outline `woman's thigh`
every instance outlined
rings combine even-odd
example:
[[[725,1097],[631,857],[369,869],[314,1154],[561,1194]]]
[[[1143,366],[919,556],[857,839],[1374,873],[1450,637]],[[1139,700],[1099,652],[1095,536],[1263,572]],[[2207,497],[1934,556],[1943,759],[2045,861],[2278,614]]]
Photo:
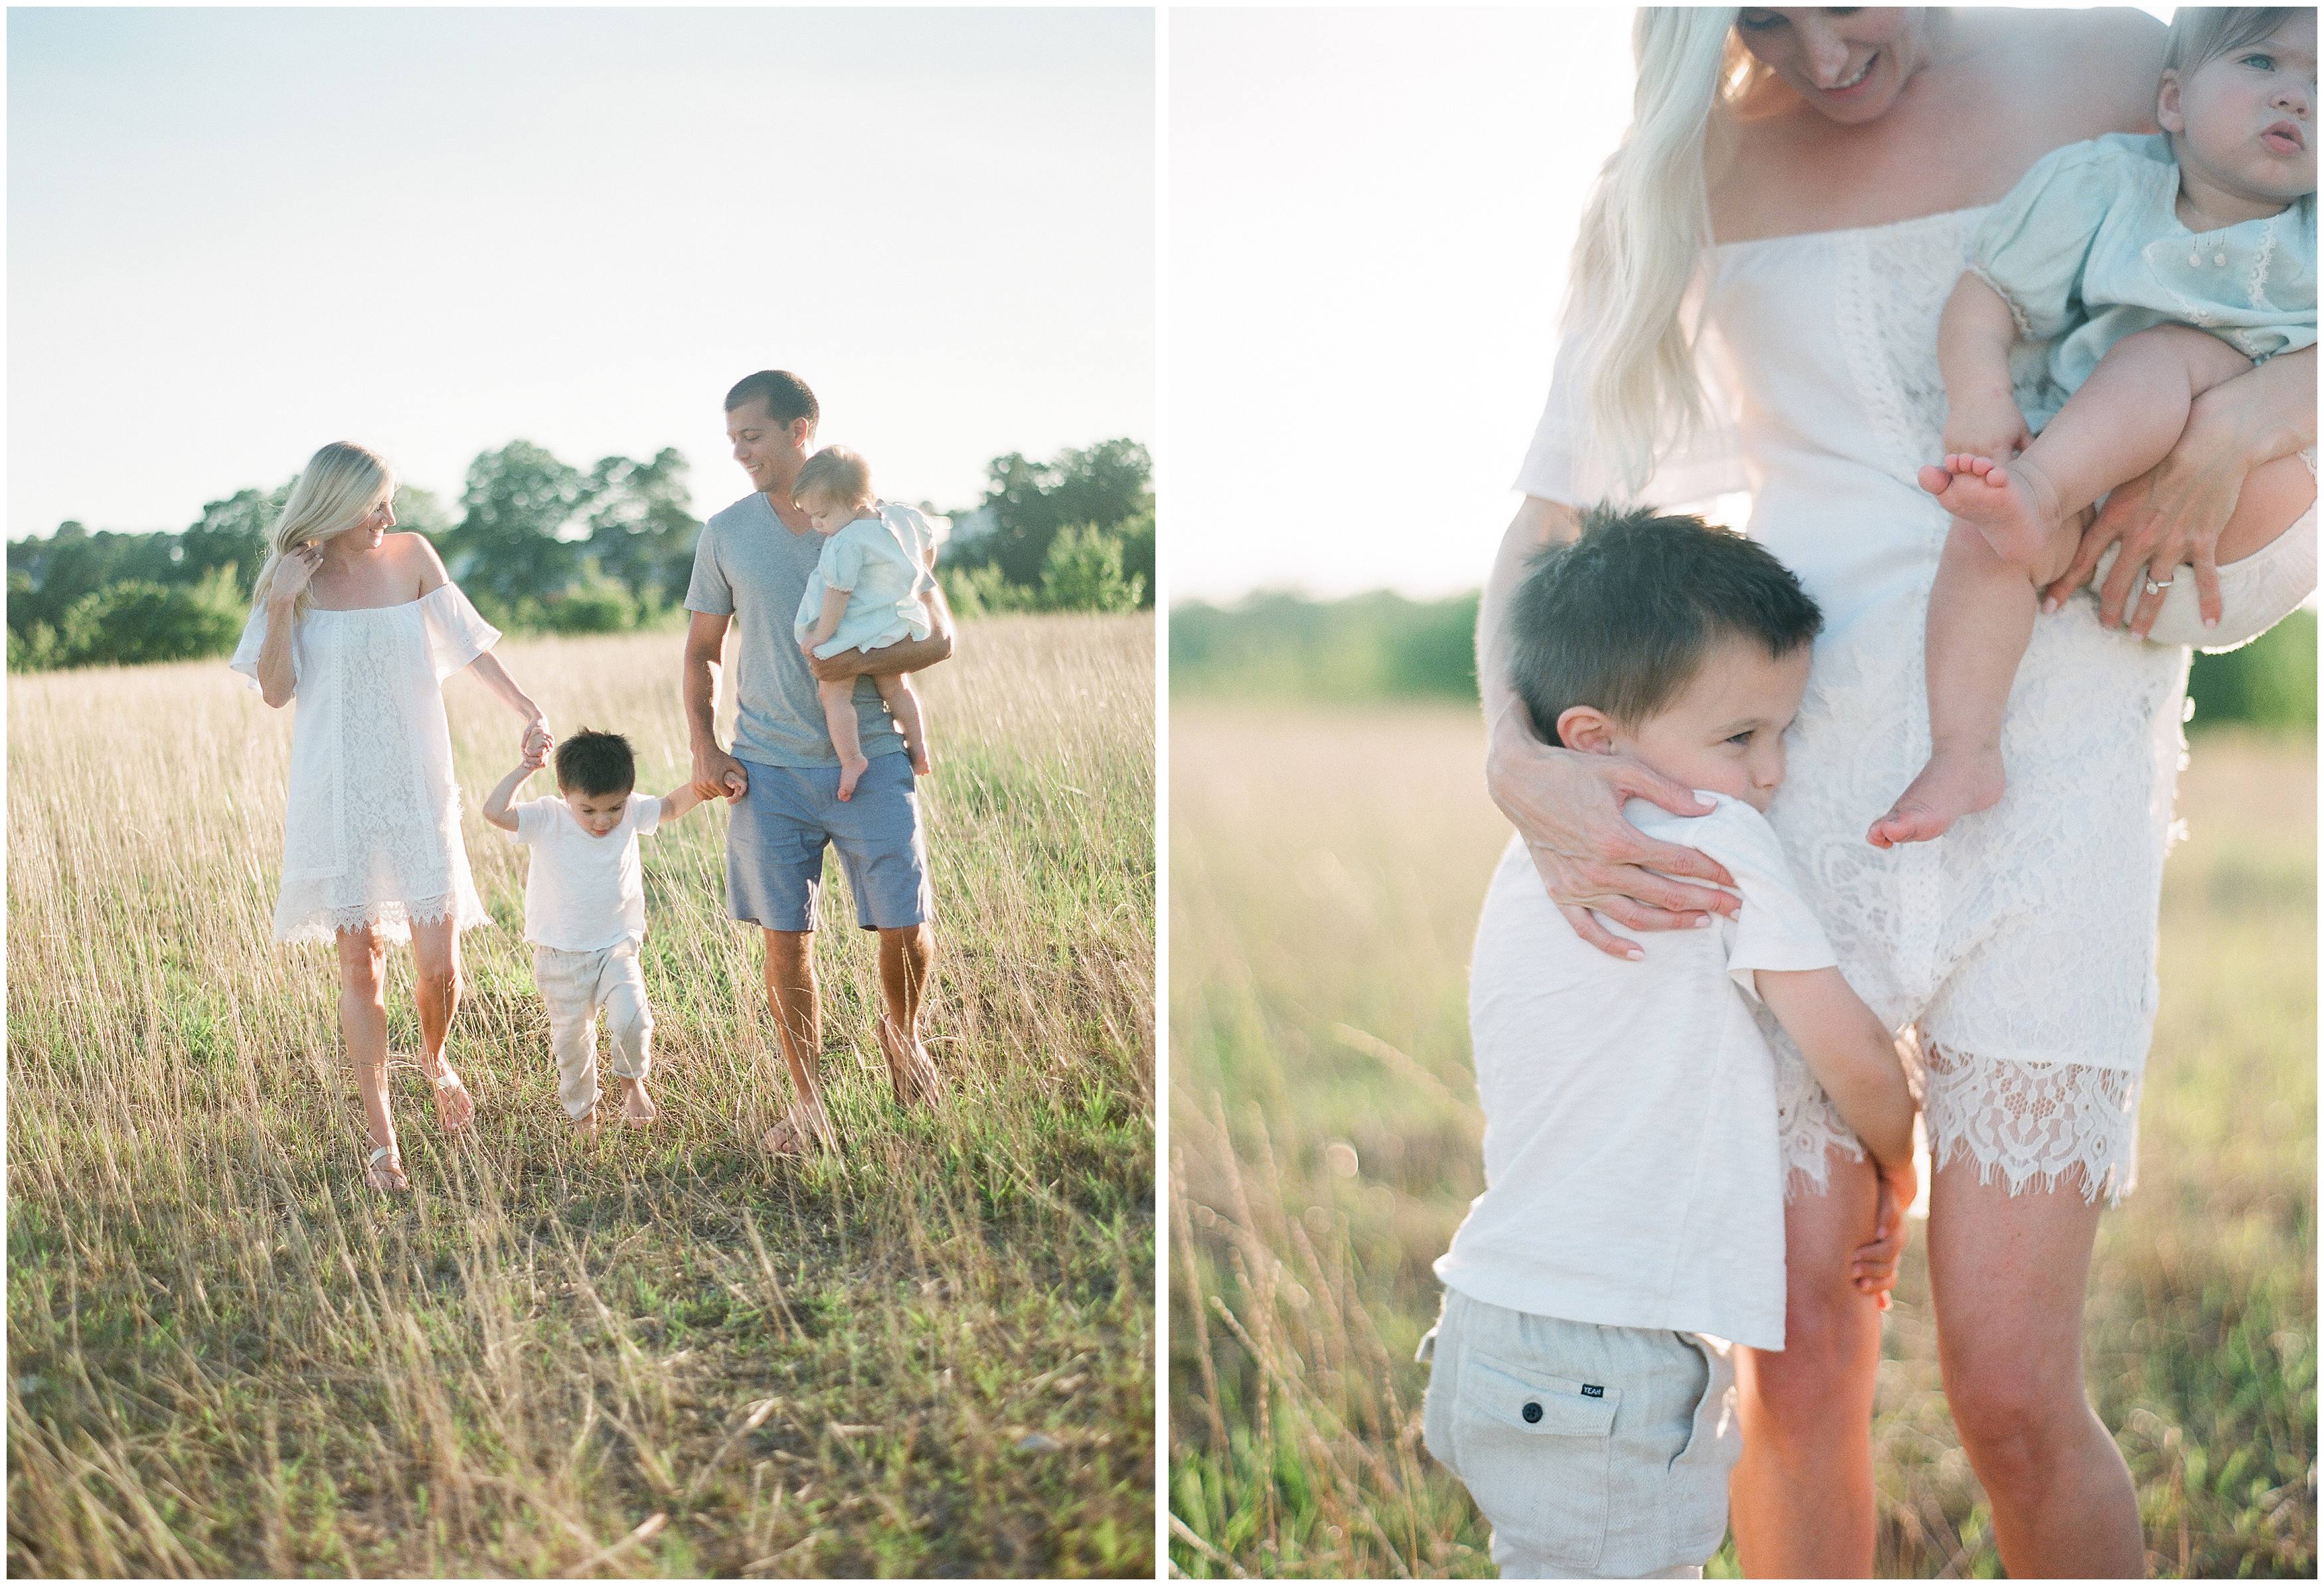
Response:
[[[2101,1204],[2088,1199],[2081,1168],[2068,1168],[2051,1190],[2034,1181],[2012,1195],[1997,1173],[1992,1182],[1980,1182],[1977,1162],[1964,1156],[1936,1167],[1931,1186],[1927,1253],[1941,1368],[1957,1419],[1971,1435],[1988,1419],[2080,1412],[2086,1403],[2081,1369],[2082,1303]]]
[[[1810,1189],[1792,1196],[1785,1208],[1786,1347],[1781,1351],[1738,1351],[1738,1370],[1745,1379],[1745,1403],[1785,1422],[1868,1416],[1879,1344],[1880,1314],[1876,1298],[1857,1289],[1850,1277],[1850,1257],[1873,1236],[1878,1186],[1869,1163],[1833,1151],[1827,1153],[1827,1187],[1821,1194]]]

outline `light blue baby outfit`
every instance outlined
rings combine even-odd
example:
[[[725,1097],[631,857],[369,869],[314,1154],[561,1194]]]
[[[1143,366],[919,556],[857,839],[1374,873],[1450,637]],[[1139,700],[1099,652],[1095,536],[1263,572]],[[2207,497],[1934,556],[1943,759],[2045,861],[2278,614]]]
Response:
[[[826,659],[850,650],[873,650],[908,639],[926,639],[933,630],[920,595],[934,585],[927,571],[927,554],[933,539],[925,520],[914,510],[881,503],[878,516],[855,519],[827,538],[816,567],[807,580],[795,622],[795,636],[804,642],[820,621],[825,592],[835,588],[850,592],[850,600],[835,634],[815,649],[815,655]]]
[[[2006,300],[2021,337],[2050,343],[2044,393],[2025,417],[2037,432],[2122,338],[2156,325],[2177,323],[2209,330],[2255,362],[2310,346],[2317,341],[2317,212],[2314,194],[2303,197],[2278,215],[2195,235],[2176,216],[2180,173],[2167,134],[2113,134],[2059,148],[2036,164],[1986,218],[1972,250],[1970,270]]]

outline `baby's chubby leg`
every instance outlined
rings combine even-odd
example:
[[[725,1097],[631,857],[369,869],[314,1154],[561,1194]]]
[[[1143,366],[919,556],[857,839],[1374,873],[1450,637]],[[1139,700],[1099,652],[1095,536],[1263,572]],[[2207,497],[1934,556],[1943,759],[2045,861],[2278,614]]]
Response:
[[[923,710],[907,673],[875,673],[874,679],[884,704],[906,736],[914,771],[918,775],[928,775],[932,769],[932,752],[927,734]]]
[[[818,697],[825,712],[829,734],[840,761],[841,774],[836,797],[843,801],[851,800],[855,785],[869,763],[861,748],[857,713],[853,702],[855,678],[822,681],[817,684]]]
[[[1958,453],[1920,471],[1920,483],[1959,519],[1977,526],[1997,553],[2009,561],[2034,566],[2049,554],[2061,526],[2116,485],[2144,473],[2165,456],[2185,429],[2193,401],[2203,392],[2249,370],[2251,362],[2217,337],[2186,326],[2163,325],[2132,336],[2116,344],[2021,456],[2014,461]]]
[[[1876,847],[1934,839],[1961,816],[1992,807],[2006,788],[2000,743],[2007,697],[2038,613],[2035,576],[2055,576],[2070,558],[2077,538],[2070,530],[2061,530],[2041,567],[2031,570],[2004,559],[1977,528],[1956,520],[1942,552],[1926,616],[1926,670],[1932,754],[1925,766],[1888,812],[1871,825],[1867,840]]]

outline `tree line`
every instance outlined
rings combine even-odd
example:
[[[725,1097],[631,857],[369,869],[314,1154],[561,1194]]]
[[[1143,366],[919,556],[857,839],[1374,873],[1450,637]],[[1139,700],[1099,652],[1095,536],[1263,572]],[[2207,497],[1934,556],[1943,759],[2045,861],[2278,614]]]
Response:
[[[1427,602],[1382,591],[1327,602],[1283,592],[1262,592],[1229,606],[1186,601],[1170,610],[1167,636],[1169,673],[1173,697],[1224,697],[1347,705],[1397,699],[1474,702],[1478,696],[1473,641],[1479,596],[1473,593]],[[2317,721],[2318,622],[2314,611],[2300,611],[2255,642],[2226,654],[2195,655],[2188,688],[2196,706],[2190,725],[2198,731],[2231,723],[2292,733],[2313,733]]]
[[[679,618],[701,521],[691,514],[687,459],[674,447],[644,460],[608,456],[586,471],[520,439],[474,458],[455,512],[431,492],[400,483],[392,501],[400,529],[426,535],[485,618],[506,631],[587,633],[675,624]],[[51,537],[8,543],[7,667],[12,671],[189,659],[229,653],[242,631],[272,527],[294,481],[270,489],[246,488],[204,505],[198,520],[180,532],[93,532],[68,521]],[[1152,607],[1156,547],[1150,456],[1138,442],[1115,438],[1038,462],[1015,452],[991,461],[983,500],[955,517],[955,538],[939,560],[938,576],[957,613]]]

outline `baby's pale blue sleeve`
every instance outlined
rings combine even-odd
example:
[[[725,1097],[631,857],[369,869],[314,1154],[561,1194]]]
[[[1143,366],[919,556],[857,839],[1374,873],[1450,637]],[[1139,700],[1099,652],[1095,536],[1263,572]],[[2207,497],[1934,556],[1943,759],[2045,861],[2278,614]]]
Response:
[[[2112,206],[2131,194],[2135,173],[2122,152],[2102,140],[2068,144],[2040,160],[1986,218],[1974,243],[1969,269],[2006,301],[2021,337],[2044,341],[2069,328],[2079,316],[2081,281],[2100,226]]]
[[[835,536],[827,542],[821,558],[823,580],[826,588],[853,592],[861,580],[865,554],[863,547],[844,532]]]

